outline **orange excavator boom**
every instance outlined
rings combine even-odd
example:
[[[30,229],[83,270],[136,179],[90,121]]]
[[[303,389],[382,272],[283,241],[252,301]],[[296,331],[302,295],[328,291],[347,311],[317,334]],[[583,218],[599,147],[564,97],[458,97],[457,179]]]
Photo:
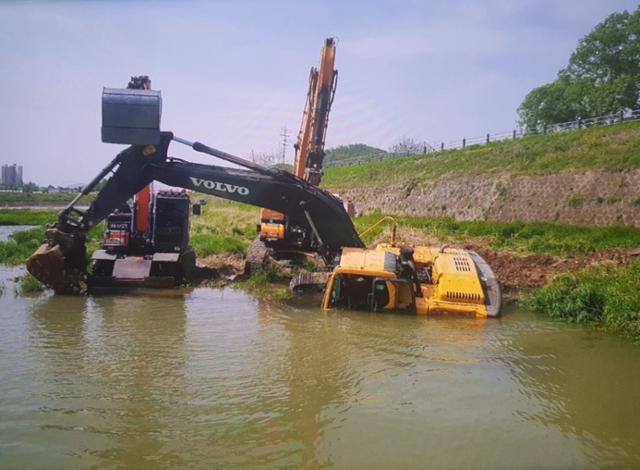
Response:
[[[331,38],[327,38],[322,49],[319,68],[312,67],[309,79],[309,86],[305,108],[297,142],[295,146],[296,153],[295,157],[294,172],[297,176],[310,182],[315,185],[319,185],[322,175],[322,164],[324,157],[324,147],[329,115],[337,83],[337,72],[334,68],[336,51],[335,40]]]

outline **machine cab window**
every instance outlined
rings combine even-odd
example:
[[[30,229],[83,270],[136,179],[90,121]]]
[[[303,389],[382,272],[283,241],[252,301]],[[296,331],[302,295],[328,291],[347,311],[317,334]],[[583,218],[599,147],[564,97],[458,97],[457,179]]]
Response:
[[[376,312],[398,312],[415,313],[415,295],[411,281],[401,279],[345,274],[337,274],[330,280],[325,297],[325,308],[339,308],[365,310]]]

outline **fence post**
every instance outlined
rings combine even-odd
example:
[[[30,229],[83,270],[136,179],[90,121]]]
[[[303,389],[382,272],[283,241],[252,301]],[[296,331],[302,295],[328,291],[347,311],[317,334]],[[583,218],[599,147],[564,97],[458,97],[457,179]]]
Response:
[[[490,135],[488,132],[486,135],[486,143],[489,144],[490,142]]]
[[[516,140],[516,131],[514,128],[513,133],[513,140]]]
[[[624,120],[624,111],[622,110],[621,109],[619,113],[619,117],[621,124]]]
[[[582,127],[582,120],[580,116],[577,121],[577,125],[578,129],[581,129]]]
[[[444,142],[441,142],[440,150],[443,151],[444,151]]]
[[[466,138],[463,138],[462,143],[462,149],[465,149],[466,145]]]

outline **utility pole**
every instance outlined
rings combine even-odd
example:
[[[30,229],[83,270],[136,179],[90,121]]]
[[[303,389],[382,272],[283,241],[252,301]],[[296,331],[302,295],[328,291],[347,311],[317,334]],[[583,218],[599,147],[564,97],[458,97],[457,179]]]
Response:
[[[283,133],[279,135],[283,138],[282,145],[282,163],[285,164],[286,162],[286,148],[288,140],[287,140],[289,135],[286,126],[286,124],[283,129]]]

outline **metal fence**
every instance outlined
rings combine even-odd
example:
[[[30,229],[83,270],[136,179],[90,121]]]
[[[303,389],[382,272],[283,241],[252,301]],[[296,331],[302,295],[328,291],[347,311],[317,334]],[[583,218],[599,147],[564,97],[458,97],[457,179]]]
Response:
[[[597,126],[613,125],[625,122],[640,120],[640,109],[635,109],[593,118],[583,119],[528,129],[518,128],[508,132],[490,133],[480,136],[449,141],[434,145],[424,143],[422,155],[431,155],[450,150],[463,149],[473,146],[479,146],[501,141],[518,139],[528,135],[553,134]],[[416,156],[421,153],[385,153],[325,162],[324,167],[336,167],[356,165],[371,162]]]

